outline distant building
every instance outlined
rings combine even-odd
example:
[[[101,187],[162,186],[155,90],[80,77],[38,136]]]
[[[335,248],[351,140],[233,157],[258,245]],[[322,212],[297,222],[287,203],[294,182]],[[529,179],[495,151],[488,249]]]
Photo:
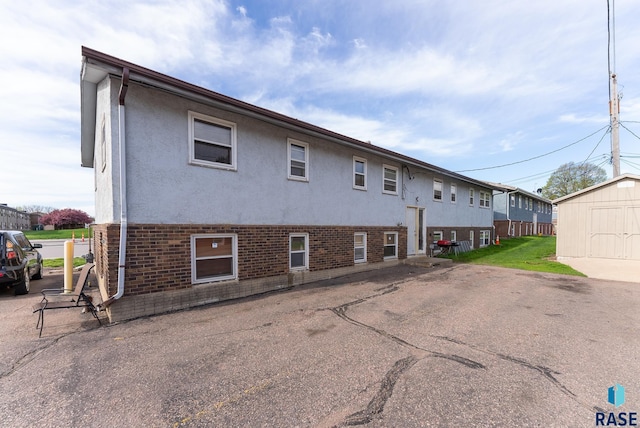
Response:
[[[554,233],[554,228],[552,222],[552,201],[538,194],[526,191],[516,187],[500,184],[489,183],[498,189],[493,191],[493,208],[495,232],[497,236],[506,237],[516,237],[530,235],[550,235]]]
[[[30,230],[30,218],[28,213],[10,207],[6,204],[0,204],[0,229],[5,230]]]

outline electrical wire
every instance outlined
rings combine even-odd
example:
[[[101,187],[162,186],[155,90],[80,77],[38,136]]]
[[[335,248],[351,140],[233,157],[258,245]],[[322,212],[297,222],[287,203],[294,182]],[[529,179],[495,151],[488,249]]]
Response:
[[[510,166],[527,162],[555,153],[577,144],[591,137],[604,129],[607,129],[607,133],[610,125],[608,124],[589,135],[579,140],[562,147],[553,151],[540,155],[527,159],[506,164],[487,167],[455,171],[456,173],[460,173],[485,170],[494,169]]]
[[[632,131],[624,125],[621,122],[620,125],[622,127],[630,133],[635,137],[638,139],[640,139],[640,136],[639,136]]]
[[[604,138],[610,130],[609,128],[606,133],[604,133],[594,148],[590,153],[587,158],[583,161],[581,165],[584,165],[591,156],[602,142]]]

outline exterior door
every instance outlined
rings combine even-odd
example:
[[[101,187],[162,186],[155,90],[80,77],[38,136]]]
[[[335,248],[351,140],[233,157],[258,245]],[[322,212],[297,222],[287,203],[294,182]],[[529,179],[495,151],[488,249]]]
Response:
[[[410,256],[418,254],[426,254],[425,237],[426,230],[425,225],[425,209],[418,207],[406,207],[406,214],[407,236],[407,255]]]
[[[623,244],[623,218],[624,214],[623,207],[592,207],[589,212],[589,230],[588,253],[589,257],[604,258],[622,258],[624,249]]]

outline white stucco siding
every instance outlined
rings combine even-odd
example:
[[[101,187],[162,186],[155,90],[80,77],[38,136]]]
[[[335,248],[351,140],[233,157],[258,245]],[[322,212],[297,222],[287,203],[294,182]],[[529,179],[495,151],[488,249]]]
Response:
[[[127,97],[127,153],[128,219],[134,223],[275,224],[342,225],[396,225],[404,220],[404,204],[400,196],[382,194],[382,158],[356,151],[256,120],[134,85],[130,85]],[[233,122],[237,125],[237,171],[232,171],[189,165],[188,116],[189,110]],[[287,179],[287,137],[294,138],[309,144],[309,182],[300,182]],[[353,190],[353,155],[367,158],[367,191]]]
[[[443,182],[443,201],[433,201],[433,172],[411,166],[412,181],[408,179],[408,171],[397,162],[245,116],[221,110],[166,93],[130,83],[126,99],[126,147],[128,218],[131,223],[168,224],[285,224],[391,226],[405,223],[406,206],[424,207],[426,226],[492,227],[492,209],[479,208],[479,191],[490,191],[459,180],[437,175]],[[119,222],[118,101],[119,79],[108,79],[99,85],[96,134],[96,222],[101,223]],[[189,110],[235,123],[237,128],[237,169],[232,171],[189,164]],[[287,138],[296,139],[309,145],[308,183],[288,179]],[[353,189],[353,156],[367,159],[367,191]],[[383,164],[398,167],[397,196],[382,193]],[[107,167],[102,171],[100,148],[101,118],[104,113],[107,130]],[[453,181],[457,186],[457,203],[450,203],[450,185]],[[469,207],[469,188],[475,188],[474,207]]]
[[[96,118],[94,162],[95,188],[95,201],[96,223],[112,223],[119,219],[120,204],[119,195],[118,133],[118,115],[117,104],[112,101],[117,100],[119,80],[112,80],[108,78],[97,85]],[[104,122],[105,151],[102,150],[102,128]]]

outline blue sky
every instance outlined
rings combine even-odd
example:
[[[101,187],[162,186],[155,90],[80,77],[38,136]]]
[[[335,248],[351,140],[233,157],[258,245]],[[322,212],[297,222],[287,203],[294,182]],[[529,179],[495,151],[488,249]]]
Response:
[[[78,1],[0,2],[0,153],[4,182],[0,189],[0,203],[78,208],[94,214],[93,170],[80,167],[79,120],[79,79],[82,45],[242,100],[432,163],[477,179],[515,185],[530,191],[543,186],[552,171],[565,162],[590,160],[610,173],[609,107],[607,0],[543,0],[527,2],[508,0],[422,0],[222,1],[216,0],[76,2]],[[640,1],[619,0],[615,2],[615,69],[622,94],[621,131],[622,172],[640,174],[640,10]],[[568,145],[572,146],[529,162],[515,163],[552,152]],[[508,167],[468,171],[513,163]]]

